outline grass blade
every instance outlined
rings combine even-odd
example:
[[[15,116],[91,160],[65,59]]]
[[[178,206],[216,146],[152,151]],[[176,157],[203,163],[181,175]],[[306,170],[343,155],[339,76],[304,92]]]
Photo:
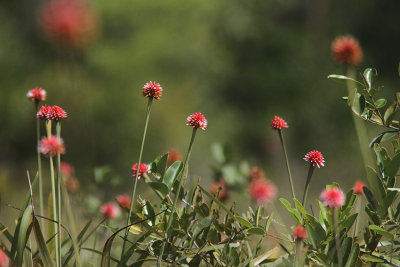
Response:
[[[18,234],[16,249],[16,255],[14,261],[13,266],[22,266],[23,262],[23,257],[25,248],[30,232],[32,225],[31,221],[32,223],[33,208],[30,204],[24,211],[20,222]]]
[[[38,221],[37,221],[36,217],[33,217],[33,227],[37,245],[40,252],[42,262],[43,262],[44,267],[54,267],[54,263],[51,258],[50,254],[45,241]]]

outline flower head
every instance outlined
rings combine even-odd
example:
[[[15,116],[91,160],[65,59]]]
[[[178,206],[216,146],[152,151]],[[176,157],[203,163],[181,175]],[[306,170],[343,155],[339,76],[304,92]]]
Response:
[[[208,123],[204,115],[203,116],[200,112],[196,112],[189,116],[188,116],[186,125],[190,126],[194,128],[199,128],[203,130],[205,130],[207,126],[207,122]]]
[[[297,225],[299,226],[296,226],[292,234],[293,238],[295,238],[297,240],[302,240],[307,238],[307,234],[306,229],[301,225]]]
[[[343,206],[345,202],[345,198],[344,194],[342,190],[338,188],[332,188],[323,190],[320,195],[320,199],[323,204],[324,205],[330,208],[335,208]]]
[[[118,216],[120,212],[119,208],[116,205],[112,203],[107,203],[103,205],[102,205],[100,209],[101,214],[106,218],[108,219],[112,219]]]
[[[74,175],[75,170],[73,166],[70,164],[66,162],[61,162],[61,173],[66,176],[68,177]]]
[[[309,162],[312,163],[313,166],[318,166],[316,167],[320,168],[320,166],[324,166],[324,163],[325,161],[323,156],[322,153],[316,150],[314,150],[309,152],[305,155],[304,160]]]
[[[51,112],[46,116],[48,116],[47,119],[50,120],[59,120],[67,117],[67,113],[60,107],[56,105],[54,105],[53,107],[52,105]]]
[[[360,46],[358,41],[353,37],[349,35],[336,38],[332,44],[332,53],[334,60],[337,64],[341,64],[345,63],[347,64],[356,65],[360,63],[362,59],[363,55],[362,50]]]
[[[263,179],[255,179],[250,185],[250,195],[253,200],[254,201],[259,205],[265,204],[271,201],[275,198],[277,190],[275,186],[270,181]]]
[[[354,194],[358,194],[363,196],[365,195],[363,189],[363,187],[367,186],[362,182],[361,181],[357,181],[354,186],[353,188]]]
[[[131,197],[126,194],[122,194],[122,195],[115,196],[117,197],[115,198],[117,202],[121,207],[129,210],[130,209]]]
[[[46,91],[43,89],[38,87],[34,87],[36,88],[29,90],[27,94],[27,98],[28,98],[32,101],[38,103],[38,102],[46,100]]]
[[[9,267],[10,261],[8,256],[0,247],[0,267]]]
[[[66,180],[65,182],[65,186],[67,190],[71,193],[75,193],[79,190],[80,186],[80,184],[78,180],[74,177],[73,176],[69,176]]]
[[[143,88],[143,96],[150,98],[153,98],[157,100],[161,100],[159,99],[161,98],[163,89],[162,88],[158,83],[150,81],[151,82],[146,83]]]
[[[177,161],[182,161],[182,156],[180,152],[178,152],[180,151],[176,149],[172,149],[169,151],[167,164],[170,165]]]
[[[65,152],[65,148],[64,143],[62,139],[53,135],[54,136],[48,137],[43,137],[39,145],[39,152],[46,156],[53,157],[58,154],[64,154]]]
[[[147,164],[141,163],[140,166],[138,174],[138,177],[136,178],[140,179],[143,175],[144,173],[148,173],[149,171],[149,166]],[[132,167],[132,176],[135,177],[136,177],[138,167],[138,163],[135,163]]]
[[[251,168],[249,172],[249,178],[251,181],[256,180],[262,178],[260,179],[264,179],[264,174],[263,170],[259,167],[258,166],[255,166],[251,167]]]
[[[219,180],[221,181],[214,181],[210,186],[210,193],[216,196],[217,196],[218,199],[223,202],[227,200],[229,196],[227,186],[225,181],[223,177]]]
[[[272,129],[277,130],[281,130],[283,128],[288,128],[288,126],[285,120],[278,116],[274,115],[272,121],[271,120],[271,125]]]
[[[49,118],[48,118],[51,113],[52,109],[53,108],[47,105],[45,105],[41,107],[37,113],[37,118],[41,120],[49,120]]]

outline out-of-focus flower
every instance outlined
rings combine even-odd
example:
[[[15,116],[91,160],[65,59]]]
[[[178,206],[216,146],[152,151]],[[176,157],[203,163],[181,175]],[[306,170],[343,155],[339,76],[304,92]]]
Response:
[[[358,194],[363,196],[365,195],[363,189],[364,186],[366,186],[363,182],[359,181],[357,181],[354,186],[353,188],[354,194]]]
[[[225,202],[229,197],[229,195],[226,183],[223,177],[219,180],[221,181],[214,181],[210,186],[210,193],[216,196],[220,201]]]
[[[62,154],[66,153],[65,152],[65,148],[63,140],[53,135],[54,136],[48,137],[42,137],[39,147],[40,154],[41,153],[46,156],[53,157],[59,153]]]
[[[258,166],[255,166],[251,167],[251,168],[249,172],[249,177],[250,181],[256,180],[261,178],[264,179],[264,174],[263,170],[259,167]]]
[[[73,166],[70,164],[66,162],[61,162],[61,173],[66,176],[68,177],[74,175],[75,171]]]
[[[129,210],[130,209],[131,197],[126,194],[122,194],[122,195],[115,196],[117,197],[115,198],[117,202],[121,207]]]
[[[342,190],[338,188],[333,188],[329,189],[325,189],[320,195],[320,199],[324,206],[326,206],[330,208],[335,208],[343,206],[345,202],[345,198],[344,194]]]
[[[92,8],[88,5],[87,1],[75,0],[54,0],[50,1],[45,1],[40,10],[38,19],[41,29],[49,39],[67,47],[74,48],[82,48],[95,38],[97,31],[98,21]]]
[[[265,204],[271,201],[275,198],[277,191],[277,190],[274,184],[273,184],[269,181],[265,179],[256,179],[251,182],[250,187],[250,195],[253,201],[257,203],[259,205]]]
[[[80,186],[80,184],[78,180],[74,177],[72,176],[68,176],[68,177],[65,181],[65,186],[67,190],[71,193],[75,193],[79,190]]]
[[[158,83],[150,81],[151,82],[146,83],[143,88],[143,96],[150,98],[152,98],[158,100],[161,98],[163,89],[162,88]]]
[[[36,88],[29,90],[27,94],[27,98],[28,98],[32,101],[37,103],[41,101],[45,101],[46,99],[46,91],[43,89],[38,87],[34,87]]]
[[[362,50],[360,46],[358,41],[353,37],[349,35],[341,36],[336,38],[333,42],[331,47],[332,51],[333,58],[336,63],[341,64],[346,63],[344,64],[356,65],[360,63],[362,59],[363,55]]]
[[[274,115],[272,121],[271,120],[271,125],[272,129],[277,130],[281,130],[283,128],[288,128],[288,126],[285,120],[278,116]]]
[[[39,118],[41,120],[49,120],[49,118],[48,118],[52,111],[52,107],[47,105],[45,105],[41,107],[37,113],[37,118]]]
[[[11,266],[9,264],[9,258],[7,254],[0,248],[0,267],[7,267]]]
[[[177,161],[182,161],[182,156],[180,152],[178,151],[180,150],[175,149],[171,149],[169,152],[167,164],[170,165]]]
[[[140,179],[142,177],[144,173],[148,173],[149,171],[149,166],[147,164],[141,163],[140,166],[138,175],[138,179]],[[132,175],[135,179],[137,171],[138,167],[138,163],[135,163],[132,167]]]
[[[118,216],[120,212],[120,211],[118,207],[112,203],[107,203],[103,205],[102,205],[100,209],[101,214],[106,218],[111,219],[112,219]]]
[[[196,112],[189,116],[188,116],[186,125],[190,126],[194,128],[199,128],[203,130],[205,130],[207,126],[207,122],[208,123],[204,115],[203,116],[200,112]]]
[[[309,152],[305,155],[304,160],[309,162],[312,163],[313,166],[318,166],[316,167],[320,168],[320,166],[324,166],[324,163],[325,161],[323,156],[322,153],[316,150],[314,150]]]
[[[47,118],[49,120],[59,120],[67,117],[67,113],[60,107],[56,105],[55,105],[51,107],[51,111],[52,112],[48,113]]]
[[[297,240],[302,240],[307,238],[307,234],[306,229],[301,225],[297,225],[299,226],[296,226],[292,234],[293,238],[295,238]]]

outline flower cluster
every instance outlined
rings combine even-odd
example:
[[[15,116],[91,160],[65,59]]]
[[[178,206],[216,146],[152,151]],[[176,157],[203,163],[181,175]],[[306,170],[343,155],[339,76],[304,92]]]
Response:
[[[272,121],[271,120],[271,125],[272,129],[277,130],[281,130],[283,128],[288,128],[288,125],[285,120],[278,116],[274,115]]]
[[[342,190],[338,188],[329,188],[331,189],[326,189],[321,193],[320,198],[320,199],[324,206],[326,206],[333,209],[334,208],[340,207],[344,205],[345,201],[345,196]]]
[[[140,165],[137,179],[139,179],[144,175],[142,174],[147,173],[151,170],[149,170],[149,165],[142,163]],[[132,176],[135,177],[136,177],[138,168],[138,163],[135,163],[132,167]]]
[[[100,209],[100,213],[102,214],[104,218],[111,219],[115,218],[116,217],[120,214],[120,210],[119,209],[115,204],[111,203],[107,203],[103,205],[102,205]]]
[[[306,229],[301,225],[297,225],[299,226],[296,226],[292,234],[293,238],[297,240],[302,240],[307,238],[307,234]]]
[[[335,62],[339,64],[343,64],[343,63],[352,65],[356,65],[360,63],[362,59],[363,55],[361,48],[358,41],[354,37],[347,35],[348,36],[343,36],[336,38],[332,44],[332,54]]]
[[[316,167],[320,168],[320,166],[324,166],[324,163],[325,161],[323,156],[322,153],[316,150],[314,150],[309,152],[305,155],[304,160],[309,162],[314,166],[318,166]]]
[[[36,88],[29,90],[27,94],[27,98],[31,100],[32,101],[37,103],[41,101],[45,101],[46,99],[46,91],[43,89],[38,87],[34,87]]]
[[[59,120],[67,117],[67,113],[60,107],[56,105],[52,106],[52,107],[45,105],[38,110],[37,117],[42,120]]]
[[[208,123],[204,115],[203,115],[199,112],[197,112],[187,117],[187,121],[186,125],[190,126],[194,128],[199,128],[203,130],[205,130],[207,126],[207,122]]]
[[[39,147],[40,154],[41,153],[46,156],[53,157],[57,155],[58,154],[64,154],[65,152],[65,148],[64,143],[62,139],[53,135],[54,136],[48,137],[42,137]]]
[[[158,83],[150,81],[151,82],[146,83],[143,88],[143,96],[150,98],[152,98],[158,100],[161,98],[163,89],[162,88]]]
[[[271,201],[275,198],[277,191],[275,185],[271,182],[263,178],[261,178],[253,181],[250,185],[250,195],[253,201],[257,203],[258,205],[262,205],[267,203]]]

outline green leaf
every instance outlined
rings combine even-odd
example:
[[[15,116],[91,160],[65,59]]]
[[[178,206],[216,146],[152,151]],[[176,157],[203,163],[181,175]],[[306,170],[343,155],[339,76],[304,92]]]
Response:
[[[169,190],[168,186],[163,183],[159,182],[148,182],[148,183],[153,189],[158,191],[164,195],[164,196],[168,194],[169,192]]]
[[[40,252],[42,262],[43,262],[44,267],[53,267],[54,263],[51,257],[45,241],[38,221],[37,221],[36,217],[33,217],[33,228],[36,239],[37,246]]]
[[[361,257],[362,260],[366,262],[373,262],[380,263],[385,262],[384,259],[379,258],[372,255],[367,254],[363,254]]]
[[[181,161],[176,161],[168,168],[163,178],[162,177],[162,181],[167,187],[168,191],[166,194],[170,191],[174,182],[181,171],[183,165]]]
[[[391,123],[393,119],[395,114],[396,114],[398,107],[396,99],[395,99],[391,105],[386,109],[384,116],[384,120],[386,124],[390,124]]]
[[[169,154],[167,153],[158,157],[150,164],[152,172],[158,173],[161,176],[159,177],[163,177],[164,176],[167,165],[168,158]]]
[[[32,226],[32,220],[33,208],[30,204],[24,211],[21,221],[19,229],[17,244],[16,254],[14,262],[14,266],[22,266],[23,264],[23,257],[26,244],[30,234],[30,230]]]
[[[303,216],[304,217],[308,216],[307,215],[306,211],[302,204],[295,198],[293,198],[294,203],[297,208],[301,213]]]
[[[372,88],[373,78],[375,76],[377,76],[377,72],[376,69],[368,68],[364,70],[363,76],[368,86],[368,89],[370,89]]]
[[[366,101],[364,96],[362,94],[358,93],[357,94],[357,89],[354,89],[354,93],[353,97],[349,97],[349,101],[353,101],[349,103],[351,108],[353,112],[359,116],[361,116],[364,111],[366,105]]]
[[[397,131],[386,131],[381,133],[373,139],[369,145],[370,148],[373,148],[375,144],[379,144],[379,143],[387,140],[391,138],[397,134]]]
[[[356,242],[352,247],[352,248],[349,255],[348,259],[345,265],[345,267],[354,267],[357,261],[360,251],[360,247]]]
[[[351,227],[354,223],[358,215],[358,213],[355,213],[351,215],[343,221],[341,222],[340,227],[342,229],[346,228],[348,229],[352,228]]]
[[[249,229],[246,231],[250,234],[259,235],[264,235],[265,233],[264,229],[260,227],[253,227]]]
[[[217,217],[215,214],[213,214],[200,220],[196,225],[193,231],[191,243],[192,245],[200,232],[202,231],[206,228],[210,226]]]
[[[370,229],[378,234],[379,234],[383,236],[384,236],[389,239],[394,240],[394,235],[391,233],[376,225],[369,225],[369,229]]]
[[[302,218],[300,214],[296,209],[292,208],[291,207],[290,203],[285,199],[283,198],[279,198],[280,201],[291,216],[298,224],[303,224],[303,222]]]
[[[349,256],[352,244],[352,238],[349,237],[345,239],[344,240],[341,245],[340,252],[341,250],[342,262],[346,262],[348,257]]]
[[[342,82],[346,83],[346,81],[351,81],[356,83],[362,85],[361,83],[354,79],[346,76],[340,75],[336,75],[332,74],[334,75],[330,75],[327,77],[328,79],[340,82]]]
[[[211,194],[209,192],[199,185],[199,187],[203,193],[209,197],[211,199],[219,206],[223,209],[224,209],[227,214],[233,219],[236,220],[236,218],[230,210],[220,201]]]
[[[310,225],[306,224],[305,226],[307,233],[309,239],[314,249],[319,249],[319,245],[321,241],[320,237],[319,236],[315,231]]]
[[[239,216],[236,216],[236,220],[243,226],[247,228],[252,228],[253,226],[250,222],[243,218]]]
[[[380,99],[378,99],[375,103],[377,107],[377,108],[381,108],[385,106],[387,102],[387,100],[382,98]]]

